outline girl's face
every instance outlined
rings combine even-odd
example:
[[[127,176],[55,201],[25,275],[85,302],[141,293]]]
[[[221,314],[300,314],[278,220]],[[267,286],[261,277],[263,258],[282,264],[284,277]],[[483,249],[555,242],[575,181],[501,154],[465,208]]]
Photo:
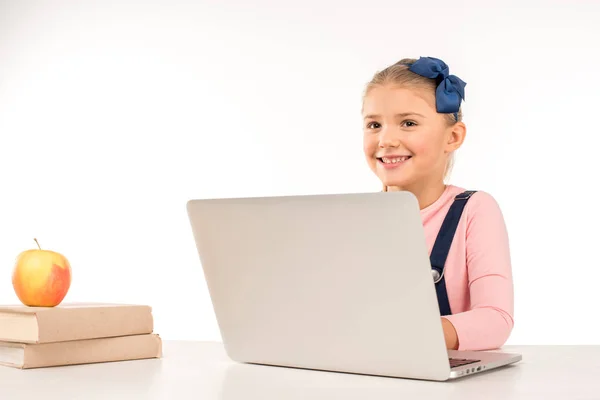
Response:
[[[390,85],[372,87],[364,100],[363,109],[364,152],[370,168],[387,187],[406,189],[428,183],[443,182],[446,165],[450,153],[459,147],[464,137],[464,126],[461,122],[450,127],[444,115],[436,112],[434,94],[422,89],[411,89]]]

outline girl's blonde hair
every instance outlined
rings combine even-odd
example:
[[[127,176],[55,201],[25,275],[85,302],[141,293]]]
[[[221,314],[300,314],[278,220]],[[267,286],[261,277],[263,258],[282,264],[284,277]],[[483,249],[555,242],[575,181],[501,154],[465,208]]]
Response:
[[[430,91],[435,98],[436,89],[438,84],[435,79],[427,78],[412,72],[409,69],[410,65],[417,61],[416,59],[406,58],[382,70],[375,73],[371,80],[366,86],[363,96],[363,101],[373,87],[389,84],[397,86],[412,88],[423,89]],[[448,126],[453,126],[456,122],[461,122],[463,118],[462,111],[462,106],[456,114],[443,114]],[[452,153],[448,159],[444,175],[444,178],[448,177],[452,169],[454,162],[454,154]]]

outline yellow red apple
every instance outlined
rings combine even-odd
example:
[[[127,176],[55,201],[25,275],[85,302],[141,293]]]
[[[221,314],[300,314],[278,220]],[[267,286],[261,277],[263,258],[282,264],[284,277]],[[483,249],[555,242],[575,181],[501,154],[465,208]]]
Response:
[[[12,283],[16,294],[21,302],[26,306],[49,307],[53,307],[59,305],[63,300],[69,290],[71,284],[72,274],[70,263],[65,256],[57,252],[50,250],[42,250],[36,238],[34,239],[38,247],[37,249],[32,249],[21,252],[17,257],[15,263],[12,276]]]

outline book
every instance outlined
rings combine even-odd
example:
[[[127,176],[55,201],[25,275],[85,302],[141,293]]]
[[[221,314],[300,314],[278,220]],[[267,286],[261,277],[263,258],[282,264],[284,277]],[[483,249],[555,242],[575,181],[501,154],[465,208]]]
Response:
[[[154,324],[151,306],[141,305],[90,303],[66,303],[53,307],[31,307],[22,305],[10,306],[0,306],[0,341],[9,342],[37,344],[112,337],[153,333]]]
[[[158,334],[145,334],[141,335],[135,335],[56,342],[35,344],[29,343],[0,342],[0,365],[22,369],[63,366],[98,363],[160,358],[162,354],[162,341]]]

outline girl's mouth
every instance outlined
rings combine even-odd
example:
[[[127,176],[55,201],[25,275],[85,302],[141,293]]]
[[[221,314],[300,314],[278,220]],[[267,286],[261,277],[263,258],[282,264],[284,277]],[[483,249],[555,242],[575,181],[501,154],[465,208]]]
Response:
[[[377,159],[380,164],[385,168],[393,168],[397,167],[401,165],[413,157],[411,156],[386,156],[384,157],[378,157]]]

